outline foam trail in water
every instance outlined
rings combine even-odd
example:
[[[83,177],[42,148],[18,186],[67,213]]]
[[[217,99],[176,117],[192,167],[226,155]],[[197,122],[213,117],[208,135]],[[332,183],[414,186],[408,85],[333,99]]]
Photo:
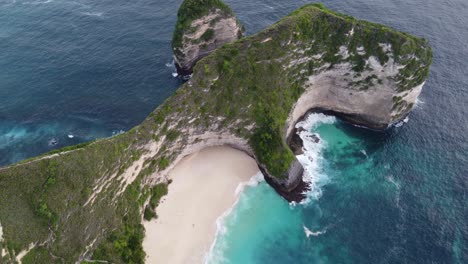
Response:
[[[103,17],[101,16],[105,13],[101,12],[82,12],[80,13],[87,16],[98,17]]]
[[[362,153],[367,159],[368,157],[366,150],[362,149],[364,150],[360,150],[361,154]]]
[[[322,234],[325,234],[327,231],[326,227],[324,230],[322,230],[314,232],[309,229],[304,225],[303,224],[304,231],[307,238],[309,238],[311,236],[318,236]]]
[[[396,190],[395,195],[395,201],[396,207],[402,210],[402,209],[400,206],[400,200],[401,188],[401,184],[391,175],[389,175],[384,178],[394,186]]]
[[[426,103],[419,98],[417,98],[415,102],[414,108],[416,109],[417,108],[422,108],[424,105]]]
[[[225,211],[221,216],[217,218],[216,223],[217,228],[214,241],[211,245],[209,251],[205,255],[203,263],[205,264],[212,263],[217,263],[222,262],[223,257],[218,255],[215,256],[213,253],[214,251],[214,246],[215,246],[219,236],[226,234],[227,230],[225,223],[225,219],[231,214],[233,210],[236,206],[239,200],[240,195],[247,185],[253,187],[258,185],[259,183],[264,181],[264,177],[262,173],[258,172],[257,174],[251,177],[249,181],[240,183],[237,187],[235,191],[236,200],[232,207]]]
[[[24,5],[38,5],[51,3],[54,1],[52,0],[46,0],[44,1],[35,1],[27,2],[23,2]],[[16,3],[16,1],[12,2],[15,3]]]
[[[328,181],[327,175],[323,172],[322,167],[323,160],[322,155],[322,151],[326,144],[326,143],[318,134],[310,132],[321,124],[332,124],[336,122],[336,118],[332,116],[328,116],[320,113],[314,113],[309,115],[306,119],[296,124],[296,128],[299,130],[298,134],[303,141],[303,148],[304,154],[298,155],[297,157],[299,161],[303,166],[305,171],[304,176],[304,181],[309,184],[310,190],[306,193],[307,198],[300,203],[305,204],[309,203],[311,199],[315,200],[319,199],[322,193],[321,190],[321,186],[325,185]]]

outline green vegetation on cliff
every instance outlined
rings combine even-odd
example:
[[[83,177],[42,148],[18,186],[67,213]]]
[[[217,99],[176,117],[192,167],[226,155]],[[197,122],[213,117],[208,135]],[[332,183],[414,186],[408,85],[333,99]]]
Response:
[[[233,12],[230,7],[220,0],[185,0],[180,7],[177,14],[177,22],[175,27],[173,40],[172,45],[173,48],[180,47],[182,43],[182,36],[184,35],[185,31],[190,29],[190,26],[193,20],[197,19],[209,14],[213,9],[219,9],[226,16],[233,16]]]
[[[321,12],[315,20],[305,19],[301,21],[298,25],[304,37],[313,39],[321,43],[326,52],[324,59],[333,65],[341,61],[338,54],[340,46],[345,46],[351,55],[347,60],[354,65],[354,70],[361,73],[365,68],[365,61],[371,56],[376,57],[382,65],[389,61],[389,55],[398,63],[404,66],[397,77],[398,78],[400,91],[408,90],[420,84],[428,77],[430,66],[432,62],[432,51],[425,39],[415,37],[409,34],[395,30],[386,26],[362,20],[358,20],[353,17],[335,12],[324,7],[324,4],[311,4],[303,7],[293,12],[290,16],[297,17],[304,15],[304,9],[310,9],[311,6],[318,8]],[[385,51],[383,44],[389,45],[391,49],[391,54]],[[357,48],[362,47],[364,52],[360,55]]]
[[[189,145],[202,142],[206,131],[217,137],[229,135],[247,142],[259,164],[265,168],[269,176],[281,181],[286,179],[288,169],[295,157],[286,142],[286,122],[291,109],[303,92],[308,77],[347,63],[352,65],[351,75],[365,74],[369,57],[376,57],[382,65],[393,59],[402,68],[396,77],[397,92],[407,90],[422,83],[427,76],[432,57],[431,51],[426,41],[381,25],[355,19],[326,9],[321,5],[307,5],[259,33],[219,48],[196,64],[192,79],[186,83],[160,106],[140,125],[121,135],[65,149],[65,152],[55,152],[8,167],[0,169],[0,223],[3,229],[3,241],[0,246],[9,252],[2,259],[4,263],[15,262],[13,257],[33,243],[33,248],[23,259],[23,263],[73,263],[79,261],[101,260],[116,263],[142,263],[145,255],[141,243],[144,236],[142,220],[156,217],[155,209],[161,196],[168,192],[163,174]],[[175,40],[191,21],[213,7],[232,12],[221,1],[207,1],[185,1],[178,14],[179,20],[175,34]],[[393,103],[401,105],[402,98],[394,97]],[[363,78],[369,87],[374,77]],[[346,57],[340,53],[343,48],[350,54]],[[362,89],[350,87],[350,92]]]
[[[400,90],[405,90],[423,82],[427,77],[432,55],[426,41],[381,25],[355,19],[349,16],[338,14],[318,4],[313,4],[302,7],[264,31],[258,34],[224,46],[214,52],[195,66],[192,84],[196,87],[209,87],[212,96],[196,101],[203,93],[198,90],[190,89],[190,98],[195,98],[189,104],[195,106],[203,100],[202,111],[212,115],[225,117],[224,123],[234,122],[239,119],[257,124],[254,131],[246,131],[241,128],[232,132],[248,137],[258,159],[274,177],[282,178],[286,176],[286,171],[293,159],[293,154],[286,144],[284,126],[290,110],[303,91],[303,84],[306,77],[316,73],[324,65],[329,64],[328,69],[337,64],[347,62],[352,63],[358,72],[362,72],[367,59],[371,56],[378,58],[381,64],[386,63],[391,55],[399,63],[405,66],[398,77]],[[292,55],[293,49],[301,51],[307,58],[321,53],[323,60],[311,60],[297,68],[286,66],[298,59]],[[351,55],[347,59],[339,55],[340,47],[346,47]],[[391,54],[383,50],[382,43],[388,43],[395,51]],[[357,49],[362,46],[365,54],[359,55]],[[414,60],[418,61],[417,67],[413,64]],[[411,74],[415,78],[406,78]],[[211,78],[216,81],[209,84]]]

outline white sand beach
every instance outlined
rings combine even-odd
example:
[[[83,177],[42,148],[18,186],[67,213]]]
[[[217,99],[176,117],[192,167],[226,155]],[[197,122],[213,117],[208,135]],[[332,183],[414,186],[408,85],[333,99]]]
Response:
[[[258,172],[258,167],[253,159],[241,151],[227,147],[211,147],[184,158],[170,173],[172,182],[169,186],[169,191],[167,196],[163,198],[157,209],[158,218],[149,222],[145,221],[146,236],[143,242],[143,247],[147,254],[146,263],[169,263],[173,264],[184,263],[202,263],[215,237],[217,219],[234,204],[237,198],[235,192],[240,183],[246,182]]]

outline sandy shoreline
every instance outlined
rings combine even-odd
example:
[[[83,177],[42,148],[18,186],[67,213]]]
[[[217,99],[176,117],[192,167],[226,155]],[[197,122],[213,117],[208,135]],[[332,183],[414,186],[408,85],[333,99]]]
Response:
[[[169,173],[172,182],[169,186],[169,192],[157,209],[158,219],[144,222],[146,233],[143,246],[147,254],[146,263],[202,263],[206,253],[214,240],[216,231],[216,220],[236,202],[236,189],[240,183],[246,182],[258,172],[258,167],[253,159],[241,151],[227,147],[210,147],[185,158]]]

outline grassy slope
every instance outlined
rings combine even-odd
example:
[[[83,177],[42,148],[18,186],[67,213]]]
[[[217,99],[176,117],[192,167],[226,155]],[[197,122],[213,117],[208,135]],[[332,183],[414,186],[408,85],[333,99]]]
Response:
[[[55,261],[69,263],[76,260],[77,256],[89,242],[87,235],[95,236],[99,232],[109,232],[117,228],[125,222],[135,222],[131,225],[140,223],[139,218],[138,199],[140,190],[132,192],[132,187],[128,189],[113,207],[109,207],[113,199],[113,194],[117,189],[117,184],[113,185],[107,190],[108,194],[93,204],[92,208],[83,206],[93,191],[91,187],[96,178],[101,175],[112,174],[123,170],[139,154],[137,150],[130,151],[130,139],[136,133],[130,133],[110,139],[100,141],[81,149],[49,159],[45,159],[9,168],[0,172],[0,217],[8,250],[17,253],[31,242],[48,240],[53,241],[47,247],[38,247],[29,254],[23,263],[46,263],[51,260],[49,254],[44,254],[44,250],[48,250],[57,257]],[[127,221],[123,220],[124,214],[131,215]],[[136,183],[133,188],[140,188]]]
[[[212,117],[225,117],[219,127],[228,127],[232,133],[249,140],[259,161],[264,164],[273,176],[282,177],[293,157],[284,140],[285,121],[291,108],[302,92],[303,77],[314,73],[324,63],[338,63],[342,61],[336,54],[339,46],[346,45],[351,52],[363,44],[367,52],[365,56],[353,56],[349,58],[358,71],[361,61],[372,54],[384,62],[387,58],[377,43],[388,42],[393,45],[395,58],[408,67],[402,71],[400,89],[406,89],[420,83],[427,77],[431,56],[425,41],[380,25],[354,19],[325,9],[319,5],[309,5],[294,12],[269,28],[258,34],[224,46],[196,64],[192,80],[183,86],[140,125],[125,134],[93,143],[49,159],[44,159],[21,164],[0,170],[0,220],[6,241],[2,246],[17,253],[31,242],[48,241],[47,246],[38,246],[24,258],[24,263],[73,263],[89,244],[97,237],[94,258],[109,260],[116,263],[140,263],[145,256],[140,244],[144,233],[141,224],[144,203],[153,195],[156,204],[158,196],[140,181],[151,173],[165,168],[176,156],[174,152],[163,147],[156,156],[146,162],[142,171],[135,182],[128,187],[122,196],[116,197],[120,182],[113,180],[92,206],[83,206],[90,196],[95,182],[101,177],[108,178],[115,173],[119,175],[144,153],[140,147],[152,140],[165,140],[163,145],[170,145],[177,140],[183,141],[187,137],[179,132],[182,128],[189,126],[189,120],[195,118],[193,124],[202,130],[207,128],[214,122]],[[298,68],[285,69],[291,60],[292,49],[307,49],[304,54],[310,56],[324,52],[323,61],[312,61]],[[345,36],[353,26],[356,33],[350,38]],[[245,129],[250,124],[257,124],[254,130]],[[414,74],[416,78],[409,80],[404,78]],[[415,54],[419,61],[414,60],[409,54]]]

